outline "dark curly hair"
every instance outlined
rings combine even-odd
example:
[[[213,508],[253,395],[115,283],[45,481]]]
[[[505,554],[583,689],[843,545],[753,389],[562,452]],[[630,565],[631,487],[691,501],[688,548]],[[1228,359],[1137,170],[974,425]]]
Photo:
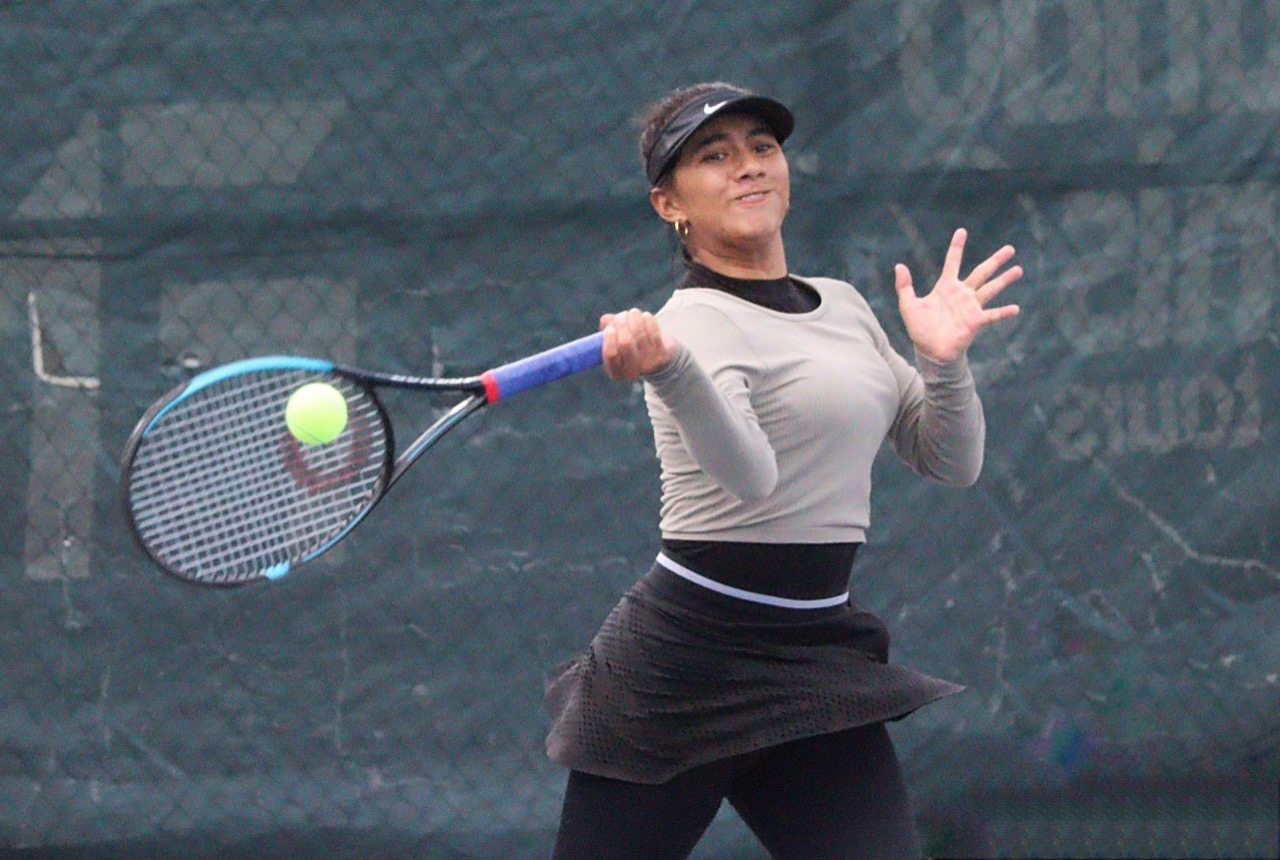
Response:
[[[642,166],[647,163],[650,153],[667,124],[682,110],[691,103],[714,91],[734,90],[748,96],[751,92],[732,83],[718,82],[703,82],[677,89],[645,109],[636,120],[642,129],[639,139],[639,149]],[[670,170],[659,179],[659,184],[665,182],[670,175]]]

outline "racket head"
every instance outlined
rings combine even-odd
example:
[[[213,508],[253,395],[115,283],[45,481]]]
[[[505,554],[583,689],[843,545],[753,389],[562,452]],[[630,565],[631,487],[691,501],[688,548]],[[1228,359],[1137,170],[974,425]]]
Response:
[[[395,446],[390,420],[372,388],[360,380],[336,371],[330,363],[307,358],[274,356],[237,362],[208,371],[169,392],[145,413],[130,436],[122,458],[123,500],[126,516],[138,544],[164,571],[190,582],[224,587],[278,577],[331,547],[370,511],[390,485]],[[310,382],[326,382],[344,395],[348,413],[347,425],[332,442],[312,446],[296,439],[285,424],[285,406],[293,391]]]

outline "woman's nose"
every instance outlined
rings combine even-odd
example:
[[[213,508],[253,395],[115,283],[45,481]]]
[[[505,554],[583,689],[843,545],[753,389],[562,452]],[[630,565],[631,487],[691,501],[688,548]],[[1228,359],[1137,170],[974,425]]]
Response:
[[[751,150],[747,150],[739,157],[739,174],[743,176],[755,176],[761,174],[765,169],[763,160],[758,153]]]

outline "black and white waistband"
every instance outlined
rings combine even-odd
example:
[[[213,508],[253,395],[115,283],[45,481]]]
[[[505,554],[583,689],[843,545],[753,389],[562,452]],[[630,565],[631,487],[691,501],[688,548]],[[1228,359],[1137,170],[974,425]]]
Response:
[[[704,576],[682,565],[669,557],[665,553],[659,552],[656,562],[666,569],[686,580],[720,594],[756,603],[785,608],[798,609],[821,609],[834,607],[846,604],[850,597],[848,590],[837,596],[815,599],[797,599],[780,597],[730,586]]]

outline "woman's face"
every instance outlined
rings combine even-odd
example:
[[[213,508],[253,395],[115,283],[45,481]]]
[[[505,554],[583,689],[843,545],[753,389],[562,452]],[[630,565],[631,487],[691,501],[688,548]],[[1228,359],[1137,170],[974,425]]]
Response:
[[[651,201],[660,215],[670,222],[687,222],[689,230],[686,241],[696,258],[697,250],[743,250],[781,241],[781,227],[789,206],[789,166],[775,135],[765,122],[748,114],[726,114],[707,122],[685,143],[669,181],[651,191]]]

